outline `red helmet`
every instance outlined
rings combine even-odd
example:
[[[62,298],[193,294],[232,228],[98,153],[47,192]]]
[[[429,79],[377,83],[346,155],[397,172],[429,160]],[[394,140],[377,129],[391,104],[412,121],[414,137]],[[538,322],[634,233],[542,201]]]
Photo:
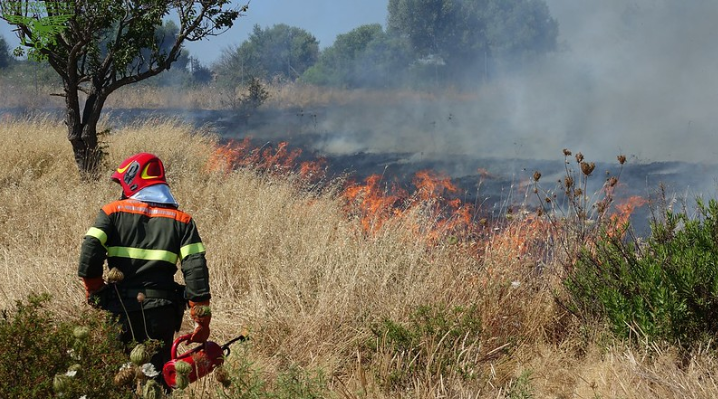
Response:
[[[111,179],[119,183],[122,186],[124,197],[130,197],[144,188],[158,184],[166,184],[165,172],[163,164],[159,158],[152,154],[148,153],[140,153],[130,157],[123,161],[116,171],[112,174]]]

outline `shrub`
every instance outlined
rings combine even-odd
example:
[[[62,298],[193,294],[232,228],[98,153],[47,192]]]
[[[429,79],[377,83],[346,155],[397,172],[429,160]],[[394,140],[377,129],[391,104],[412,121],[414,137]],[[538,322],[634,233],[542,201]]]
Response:
[[[622,336],[629,337],[635,330],[649,338],[666,340],[686,348],[705,342],[718,332],[718,231],[718,202],[711,200],[707,205],[698,199],[696,217],[689,217],[686,212],[675,213],[666,209],[662,218],[653,222],[650,237],[643,244],[637,239],[628,240],[618,235],[603,234],[593,247],[587,247],[581,253],[570,276],[565,281],[571,297],[574,311],[585,317],[597,317],[607,320],[613,331]]]
[[[481,326],[480,315],[477,307],[456,307],[449,309],[442,305],[420,306],[410,318],[409,323],[400,323],[387,319],[375,325],[372,329],[374,340],[367,344],[367,358],[384,355],[393,362],[390,374],[385,376],[378,376],[377,381],[386,381],[387,388],[399,390],[403,388],[410,388],[415,380],[423,378],[427,371],[433,376],[455,377],[464,380],[476,379],[479,358]]]
[[[239,355],[234,357],[235,362],[228,363],[223,366],[221,373],[230,376],[228,380],[222,379],[224,387],[218,391],[219,397],[230,399],[312,399],[329,397],[326,380],[321,370],[313,371],[305,370],[293,364],[283,371],[278,373],[273,384],[268,382],[262,371],[251,362],[245,347]],[[213,373],[215,379],[219,380],[217,369]]]
[[[0,361],[0,374],[3,380],[0,384],[0,397],[22,399],[38,398],[45,399],[58,396],[77,398],[81,397],[126,398],[132,397],[131,391],[118,389],[113,386],[113,375],[127,359],[117,338],[118,326],[109,322],[105,313],[87,308],[78,313],[76,320],[58,320],[44,307],[50,300],[50,295],[29,295],[26,302],[18,301],[14,310],[3,310],[0,316],[0,345],[3,349]]]

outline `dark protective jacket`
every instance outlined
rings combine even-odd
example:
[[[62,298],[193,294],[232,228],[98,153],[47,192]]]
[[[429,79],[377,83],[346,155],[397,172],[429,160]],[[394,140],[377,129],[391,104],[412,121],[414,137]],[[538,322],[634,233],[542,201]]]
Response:
[[[136,299],[138,291],[146,292],[145,309],[173,304],[172,292],[176,291],[174,276],[177,270],[177,262],[180,262],[185,284],[184,298],[198,303],[210,299],[209,275],[205,257],[205,249],[193,220],[188,214],[170,206],[153,204],[131,199],[123,199],[105,205],[99,213],[93,225],[85,235],[81,248],[78,272],[79,277],[92,278],[102,276],[105,259],[110,269],[116,267],[124,274],[124,279],[115,286],[106,287],[104,291],[110,298],[107,310],[120,313],[122,304],[128,311],[139,310],[140,306]],[[118,291],[122,301],[121,305],[116,298]]]

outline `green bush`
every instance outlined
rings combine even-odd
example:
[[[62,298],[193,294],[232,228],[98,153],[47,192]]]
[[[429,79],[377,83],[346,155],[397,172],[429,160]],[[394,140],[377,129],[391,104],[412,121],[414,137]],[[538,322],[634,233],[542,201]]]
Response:
[[[224,387],[218,391],[219,397],[227,399],[313,399],[331,397],[328,391],[326,380],[321,370],[313,371],[305,370],[295,365],[289,365],[288,369],[279,372],[271,384],[259,368],[249,360],[247,347],[240,347],[240,352],[234,351],[237,361],[228,363],[221,367],[222,370],[213,370],[214,378],[223,383]]]
[[[130,391],[119,389],[113,385],[114,375],[127,358],[117,338],[118,326],[109,322],[105,313],[87,308],[79,311],[75,320],[58,320],[45,306],[50,300],[49,295],[30,295],[26,302],[18,301],[14,310],[2,310],[0,317],[0,345],[2,352],[0,359],[0,397],[20,399],[61,397],[76,398],[82,397],[125,398],[133,397]]]
[[[387,319],[372,327],[374,339],[367,343],[365,357],[370,358],[376,354],[385,353],[397,363],[393,365],[391,374],[386,376],[378,376],[377,380],[386,382],[388,388],[399,389],[411,387],[415,379],[422,378],[428,370],[433,376],[453,376],[466,380],[476,378],[478,366],[476,361],[480,348],[481,322],[479,310],[477,306],[447,308],[442,305],[420,306],[410,317],[409,323],[400,323]]]
[[[687,212],[675,213],[669,210],[664,211],[661,219],[653,222],[651,234],[643,243],[636,239],[628,240],[618,234],[603,234],[593,247],[587,247],[580,254],[574,268],[565,282],[571,297],[573,310],[584,317],[597,317],[606,321],[619,336],[629,337],[636,333],[640,336],[679,344],[686,348],[705,343],[718,332],[718,202],[711,200],[707,205],[698,199],[695,216],[689,217]]]

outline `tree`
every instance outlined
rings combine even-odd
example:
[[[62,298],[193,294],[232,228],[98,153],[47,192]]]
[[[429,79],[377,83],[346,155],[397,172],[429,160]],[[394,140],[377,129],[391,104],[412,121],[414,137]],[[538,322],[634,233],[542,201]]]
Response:
[[[4,38],[5,37],[0,36],[0,69],[8,67],[12,59],[10,53],[9,47],[7,43]]]
[[[319,44],[315,37],[303,29],[282,24],[278,24],[270,28],[263,29],[256,25],[250,37],[238,47],[224,51],[214,69],[222,79],[233,84],[241,84],[247,81],[252,77],[269,79],[277,77],[295,80],[307,69],[316,63],[319,55]]]
[[[62,80],[66,109],[65,120],[76,163],[83,178],[96,177],[102,152],[98,145],[97,126],[103,107],[109,95],[121,87],[153,77],[170,68],[180,58],[183,42],[196,41],[220,34],[232,26],[234,22],[249,6],[231,7],[230,0],[204,0],[200,1],[182,0],[163,1],[159,0],[76,0],[68,1],[0,0],[0,18],[16,26],[21,45],[28,49],[29,57],[46,60]],[[165,30],[158,30],[164,19],[175,15],[179,20],[176,32],[171,39]]]
[[[557,43],[558,25],[555,19],[551,17],[548,7],[543,0],[389,0],[387,32],[405,38],[414,50],[418,59],[439,65],[444,64],[451,75],[456,75],[468,66],[477,65],[484,65],[488,62],[499,60],[522,60],[540,54],[555,50]]]
[[[302,80],[309,83],[324,85],[347,87],[379,87],[394,86],[402,81],[397,78],[410,62],[408,51],[401,41],[394,40],[387,35],[380,24],[370,24],[361,26],[345,34],[338,35],[333,45],[321,52],[318,62],[304,73]]]

